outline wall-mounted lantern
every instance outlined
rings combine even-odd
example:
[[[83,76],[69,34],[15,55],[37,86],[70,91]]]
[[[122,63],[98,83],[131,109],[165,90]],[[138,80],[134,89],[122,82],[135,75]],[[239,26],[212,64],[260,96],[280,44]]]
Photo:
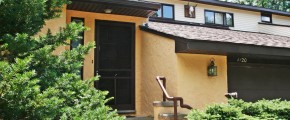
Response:
[[[210,65],[208,67],[208,76],[217,76],[217,65],[216,67],[214,62],[215,60],[213,57],[210,61]]]

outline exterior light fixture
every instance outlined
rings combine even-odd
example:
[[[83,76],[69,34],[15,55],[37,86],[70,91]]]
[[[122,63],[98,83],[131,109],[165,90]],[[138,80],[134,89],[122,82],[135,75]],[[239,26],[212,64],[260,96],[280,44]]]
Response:
[[[112,13],[113,10],[111,9],[105,9],[104,12],[108,14]]]
[[[210,61],[210,65],[208,67],[208,76],[217,76],[217,65],[216,67],[214,62],[215,60],[213,57]]]

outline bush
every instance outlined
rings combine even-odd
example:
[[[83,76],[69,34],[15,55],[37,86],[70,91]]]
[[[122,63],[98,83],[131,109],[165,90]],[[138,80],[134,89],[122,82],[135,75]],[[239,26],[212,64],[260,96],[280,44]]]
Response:
[[[0,0],[0,56],[0,120],[5,119],[11,120],[22,119],[54,119],[99,120],[120,120],[125,118],[120,116],[111,108],[105,104],[113,98],[106,98],[107,92],[98,90],[92,87],[93,82],[99,78],[97,76],[87,80],[81,80],[79,73],[84,61],[84,56],[94,47],[94,43],[89,43],[84,46],[80,45],[76,48],[64,51],[58,55],[52,54],[57,47],[69,45],[70,40],[80,40],[79,33],[83,32],[86,28],[81,24],[72,23],[63,28],[57,33],[52,35],[50,31],[44,36],[37,36],[36,34],[44,25],[45,21],[59,16],[63,5],[70,2],[67,0]]]
[[[245,102],[242,100],[230,99],[228,103],[226,104],[216,104],[208,106],[204,111],[199,110],[195,109],[190,112],[187,117],[190,120],[258,120],[262,119],[273,120],[279,119],[280,120],[289,120],[290,118],[290,102],[288,101],[281,101],[280,99],[270,100],[260,100],[256,102],[252,103],[253,102]]]

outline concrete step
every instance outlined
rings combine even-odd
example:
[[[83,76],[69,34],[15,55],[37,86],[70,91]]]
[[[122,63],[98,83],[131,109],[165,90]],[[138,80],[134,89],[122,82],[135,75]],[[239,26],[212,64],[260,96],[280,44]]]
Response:
[[[127,116],[126,119],[127,120],[154,120],[154,118],[149,116],[143,117]]]
[[[174,102],[172,101],[154,101],[153,104],[154,107],[174,107]],[[177,106],[179,105],[178,103]]]
[[[174,120],[174,114],[172,113],[161,113],[163,114],[159,114],[158,119],[161,120]],[[184,117],[186,117],[186,114],[179,114],[178,112],[177,116],[178,114],[178,120],[188,120]]]

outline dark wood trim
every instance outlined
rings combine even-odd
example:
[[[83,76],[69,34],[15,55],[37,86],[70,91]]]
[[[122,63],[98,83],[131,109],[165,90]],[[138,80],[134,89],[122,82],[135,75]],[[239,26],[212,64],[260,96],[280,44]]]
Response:
[[[243,5],[235,3],[228,2],[216,0],[185,0],[183,1],[187,1],[199,3],[211,5],[224,7],[231,8],[239,9],[244,10],[259,12],[267,12],[278,15],[287,16],[288,16],[289,18],[290,14],[289,12],[287,12],[276,10],[265,8],[253,6],[247,5]]]
[[[258,24],[266,25],[277,26],[286,27],[290,27],[290,25],[286,25],[278,24],[270,23],[262,22],[258,22]]]
[[[246,54],[259,55],[279,56],[290,57],[290,49],[286,48],[270,47],[266,46],[262,46],[246,44],[242,44],[225,42],[212,41],[196,40],[192,40],[176,38],[175,40],[176,46],[176,53],[187,53],[206,54],[225,55],[237,54],[242,55]]]
[[[75,20],[81,20],[84,26],[85,26],[85,19],[84,18],[76,17],[71,17],[71,22],[73,22]],[[81,69],[80,73],[81,71],[80,75],[81,73],[81,78],[83,81],[84,77],[84,74],[83,76],[84,72],[84,66],[83,66],[82,65]],[[85,35],[84,37],[84,32],[81,33],[82,38],[81,41],[81,45],[84,45],[84,39]],[[70,50],[72,50],[71,41],[70,42]],[[84,65],[84,62],[83,64]]]
[[[187,25],[194,26],[198,26],[212,28],[219,29],[230,30],[228,26],[216,25],[205,24],[192,22],[181,21],[175,20],[173,20],[169,19],[171,20],[159,18],[153,17],[155,18],[150,17],[149,20],[149,21],[156,22],[168,23],[173,24]]]
[[[128,7],[132,8],[139,9],[149,10],[156,11],[160,8],[160,4],[156,2],[140,1],[136,1],[120,0],[115,1],[117,0],[72,0],[72,2],[76,1],[80,2],[84,2],[97,3],[109,5],[115,5],[121,7]]]
[[[232,13],[227,12],[217,11],[205,9],[204,12],[204,18],[205,22],[204,23],[209,25],[216,26],[221,26],[230,27],[234,27],[234,14]],[[215,21],[215,13],[219,13],[223,14],[223,25],[219,24],[216,24]],[[214,23],[207,23],[206,20],[206,12],[213,12],[214,14]],[[231,26],[227,25],[226,22],[226,14],[231,14],[232,16],[232,21],[233,25]]]
[[[214,41],[196,40],[198,39],[193,40],[180,37],[165,33],[154,30],[151,29],[144,26],[140,26],[140,30],[148,32],[155,34],[175,40],[175,52],[178,53],[186,53],[203,54],[224,55],[238,54],[240,55],[249,54],[258,55],[262,55],[279,56],[290,57],[290,49],[288,48],[271,47],[267,46],[262,46],[246,44],[242,44],[225,42]]]
[[[97,27],[102,24],[103,26],[104,24],[111,25],[123,26],[130,27],[132,30],[132,57],[131,55],[132,63],[132,74],[131,72],[132,78],[132,82],[131,80],[132,86],[132,93],[131,93],[133,96],[131,100],[133,102],[132,107],[132,109],[129,109],[135,111],[136,109],[136,92],[135,94],[136,89],[135,80],[136,76],[135,71],[136,71],[136,67],[135,63],[136,63],[135,57],[136,51],[136,32],[135,23],[123,22],[112,21],[100,20],[95,20],[95,34],[96,48],[94,50],[95,53],[94,58],[96,62],[95,61],[94,68],[95,68],[94,75],[96,76],[98,74],[99,64],[99,47],[100,49],[99,43],[100,45],[99,39],[99,35],[100,27]],[[95,87],[98,88],[98,81],[95,82]]]
[[[117,113],[120,114],[132,114],[136,113],[136,110],[118,110]]]
[[[143,26],[139,26],[140,30],[155,34],[160,36],[172,39],[174,39],[178,36],[176,36],[162,32],[157,31],[152,29],[150,29],[147,27]]]

